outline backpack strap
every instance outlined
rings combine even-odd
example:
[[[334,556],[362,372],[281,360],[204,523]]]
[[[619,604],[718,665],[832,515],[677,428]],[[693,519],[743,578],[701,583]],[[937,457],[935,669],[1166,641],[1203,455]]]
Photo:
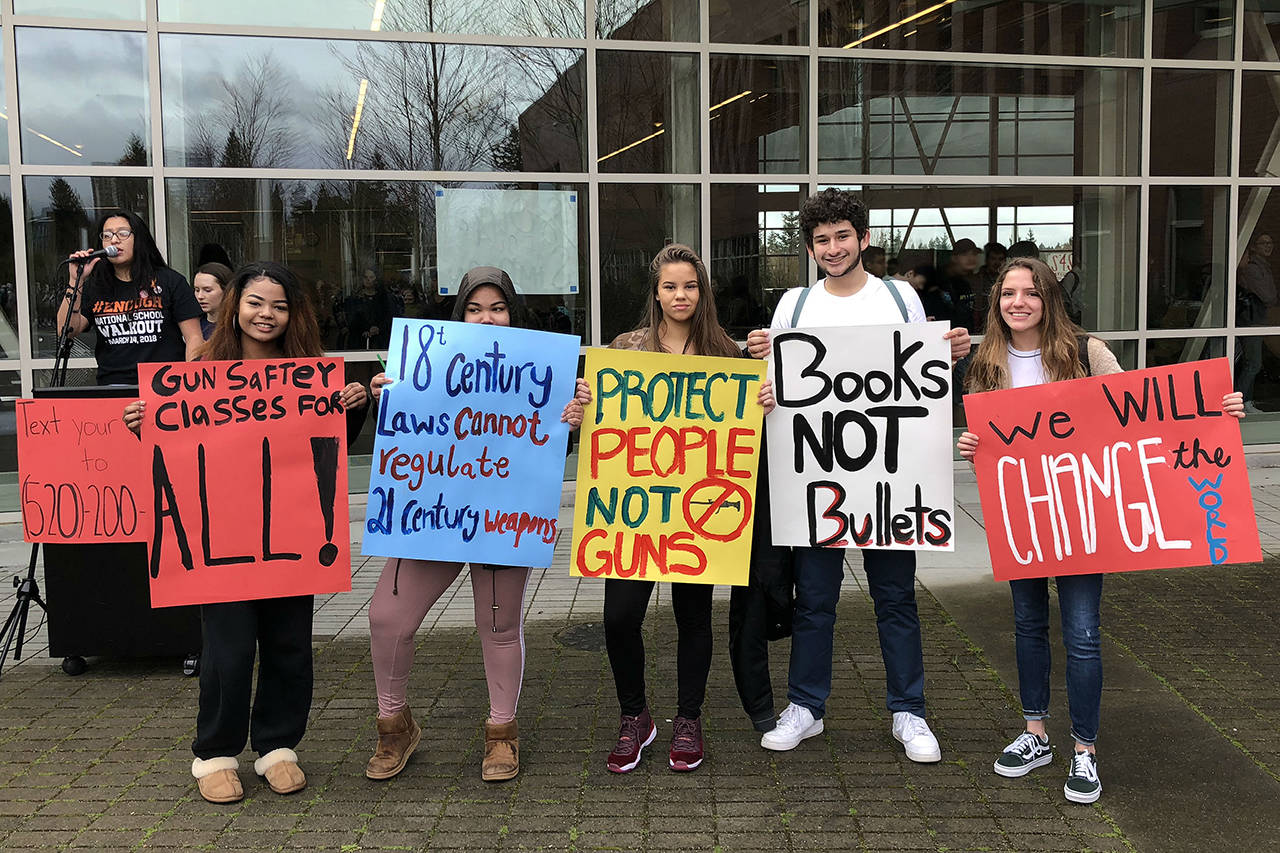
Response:
[[[903,299],[896,286],[886,279],[883,282],[893,298],[902,317],[904,323],[910,322],[908,310]]]
[[[1085,372],[1086,377],[1092,376],[1091,368],[1088,350],[1089,337],[1087,335],[1077,336],[1078,354],[1079,361]]]
[[[798,321],[801,315],[802,310],[812,287],[807,286],[802,289],[794,308],[791,320],[791,329],[798,328]]]

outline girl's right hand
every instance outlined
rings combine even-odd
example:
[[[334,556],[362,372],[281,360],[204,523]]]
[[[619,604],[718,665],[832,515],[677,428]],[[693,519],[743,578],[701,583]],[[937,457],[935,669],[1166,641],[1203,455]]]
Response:
[[[762,359],[768,358],[771,353],[771,344],[770,333],[768,329],[756,329],[749,332],[747,339],[747,349],[750,356],[755,358]]]
[[[972,464],[978,446],[979,436],[970,432],[963,432],[960,436],[957,442],[957,448],[961,456]]]
[[[77,275],[76,270],[77,265],[73,263],[68,263],[68,288],[69,290],[75,287]],[[91,272],[101,258],[95,258],[83,266],[83,273],[81,276],[81,283],[87,280]],[[85,249],[77,251],[69,255],[68,259],[80,258],[92,254],[92,250]]]
[[[387,376],[384,372],[380,372],[373,377],[370,384],[370,388],[372,396],[375,401],[379,400],[382,388],[393,383],[394,380]]]
[[[123,414],[123,420],[127,427],[135,434],[140,436],[140,430],[144,415],[145,409],[145,404],[143,400],[137,400],[128,404],[125,408]]]

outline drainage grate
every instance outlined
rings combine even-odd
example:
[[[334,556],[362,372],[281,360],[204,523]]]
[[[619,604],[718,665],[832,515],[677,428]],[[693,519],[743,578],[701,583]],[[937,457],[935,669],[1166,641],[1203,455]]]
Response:
[[[590,622],[568,626],[556,632],[553,637],[559,644],[567,648],[585,651],[599,651],[605,648],[605,639],[603,622]]]

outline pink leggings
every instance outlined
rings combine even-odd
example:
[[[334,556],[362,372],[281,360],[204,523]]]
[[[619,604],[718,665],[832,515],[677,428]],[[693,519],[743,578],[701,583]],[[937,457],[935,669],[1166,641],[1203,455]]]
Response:
[[[427,613],[462,571],[463,563],[390,558],[385,565],[374,592],[369,613],[372,656],[380,717],[390,717],[407,706],[407,684],[414,654],[415,636]],[[524,668],[523,605],[524,592],[531,570],[522,566],[492,570],[473,565],[471,574],[476,626],[479,633],[490,700],[490,720],[500,724],[515,719]]]

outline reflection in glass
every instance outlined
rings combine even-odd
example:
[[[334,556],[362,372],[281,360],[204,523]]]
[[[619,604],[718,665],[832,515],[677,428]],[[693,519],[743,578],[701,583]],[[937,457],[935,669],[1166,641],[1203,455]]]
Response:
[[[17,473],[17,430],[11,426],[0,432],[0,474],[9,475],[0,477],[0,511],[20,511],[20,500]],[[0,417],[7,423],[13,425],[16,421],[16,405],[13,401],[22,396],[20,376],[16,371],[7,371],[0,374]],[[35,371],[37,378],[41,371]]]
[[[20,27],[15,30],[22,154],[25,163],[64,165],[149,165],[149,104],[144,33]]]
[[[408,170],[583,171],[585,150],[582,51],[449,45],[402,42],[365,42],[166,34],[160,37],[166,162],[176,166],[356,168]]]
[[[1244,0],[1244,13],[1243,20],[1244,40],[1243,59],[1248,60],[1279,62],[1278,49],[1280,42],[1280,0]]]
[[[710,132],[711,140],[711,167],[713,172],[748,173],[795,173],[807,171],[807,123],[804,118],[807,112],[807,60],[802,58],[731,56],[713,55],[710,60],[711,86]]]
[[[202,0],[158,0],[159,18],[162,22],[199,23],[291,27],[316,27],[378,31],[437,33],[462,33],[571,38],[581,38],[585,36],[583,0],[397,0],[385,3],[374,0],[327,0],[322,4],[297,0],[223,0],[213,3]]]
[[[14,0],[14,13],[18,15],[36,15],[54,17],[141,21],[145,18],[146,0],[95,0],[88,2],[78,0]]]
[[[897,3],[866,3],[849,0],[818,0],[819,46],[832,47],[952,51],[1062,56],[1067,55],[1133,57],[1142,55],[1143,0],[1066,0],[1028,0],[1016,3],[958,3],[954,0],[907,0]]]
[[[1220,328],[1226,324],[1226,285],[1227,279],[1228,193],[1225,187],[1156,187],[1150,190],[1150,222],[1148,252],[1148,327],[1155,329],[1191,328]]]
[[[597,0],[596,7],[597,14],[596,29],[598,38],[652,41],[674,41],[697,42],[699,38],[699,4],[697,0]]]
[[[167,184],[170,261],[175,268],[188,275],[211,244],[223,248],[235,265],[260,258],[276,258],[288,264],[314,295],[326,350],[377,351],[387,347],[391,317],[449,319],[455,300],[442,292],[437,279],[439,234],[448,230],[436,217],[438,185],[425,182],[216,179],[170,179]],[[524,297],[535,328],[585,335],[587,303],[584,286],[576,292],[549,293],[556,283],[539,282],[541,293]],[[585,202],[578,209],[579,281],[586,281],[587,214]],[[579,185],[514,185],[506,189],[576,190],[579,201],[585,197]],[[535,289],[533,284],[515,280],[521,292]],[[499,188],[479,187],[496,195]]]
[[[710,41],[714,43],[808,45],[809,7],[808,0],[792,0],[783,4],[768,0],[709,0]]]
[[[601,306],[601,342],[607,344],[615,337],[638,326],[647,307],[646,297],[649,291],[648,268],[651,260],[664,245],[673,242],[685,243],[700,253],[700,202],[697,185],[628,183],[623,184],[600,184],[599,191]]]
[[[108,177],[67,177],[29,176],[23,179],[26,209],[25,224],[28,273],[28,302],[32,325],[32,350],[35,357],[53,357],[56,349],[56,310],[68,286],[66,267],[59,266],[72,251],[99,247],[101,242],[89,233],[99,216],[106,210],[117,208],[134,211],[154,229],[150,179],[144,178]],[[92,330],[73,338],[71,355],[92,357],[95,349]]]
[[[867,62],[841,59],[822,61],[819,66],[819,168],[825,173],[844,174],[1069,175],[1131,175],[1139,173],[1140,72],[1135,69],[990,66],[927,63]]]
[[[1154,0],[1153,29],[1153,55],[1158,58],[1182,59],[1229,60],[1232,56],[1234,41],[1234,0]]]
[[[798,211],[803,199],[801,187],[795,185],[720,184],[711,187],[711,221],[712,249],[710,263],[720,322],[735,340],[744,340],[750,330],[769,326],[776,304],[786,289],[803,285],[807,277],[807,255],[798,220]]]
[[[699,171],[699,114],[698,59],[696,55],[610,51],[602,51],[597,54],[599,166],[601,172],[658,172],[695,173]]]
[[[1151,115],[1151,174],[1170,176],[1224,176],[1228,174],[1231,124],[1231,71],[1153,69]],[[1194,105],[1195,120],[1188,120],[1188,105]]]
[[[1146,342],[1146,367],[1166,366],[1193,361],[1224,357],[1226,344],[1224,337],[1194,337],[1187,338],[1152,339]]]
[[[1246,72],[1242,74],[1239,173],[1242,177],[1267,177],[1280,174],[1280,147],[1274,142],[1280,134],[1280,87],[1275,86],[1276,76],[1274,72]]]
[[[15,254],[12,229],[0,229],[7,233],[0,233],[0,358],[9,359],[16,359],[20,356],[18,336],[18,314],[16,292]],[[8,191],[0,193],[0,222],[12,222],[12,207]]]
[[[4,135],[4,141],[0,146],[0,165],[6,165],[10,163],[9,145],[7,136],[9,111],[4,83],[4,75],[0,70],[0,134]],[[0,68],[3,63],[3,51],[0,49]]]

